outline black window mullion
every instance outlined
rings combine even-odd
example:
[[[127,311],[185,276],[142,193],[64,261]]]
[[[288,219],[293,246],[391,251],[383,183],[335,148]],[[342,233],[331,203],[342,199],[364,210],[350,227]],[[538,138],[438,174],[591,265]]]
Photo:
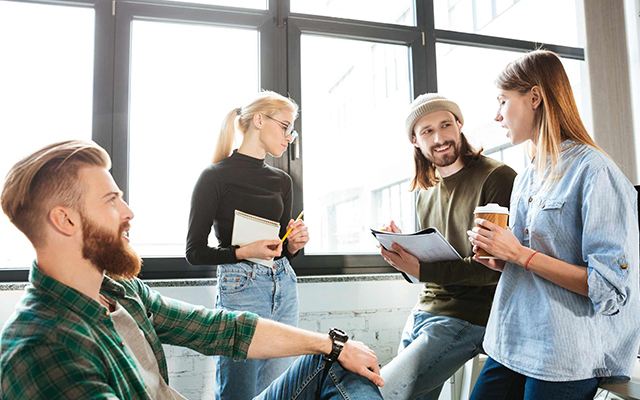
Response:
[[[433,6],[433,0],[423,0],[419,2],[422,6],[420,14],[424,19],[424,49],[426,56],[426,90],[422,92],[414,93],[414,98],[423,93],[438,93],[438,63],[436,55],[435,13]]]
[[[475,34],[469,33],[436,29],[435,34],[436,42],[441,43],[469,46],[481,48],[516,51],[530,51],[541,47],[554,52],[559,56],[567,59],[584,60],[585,57],[583,48],[541,43],[514,39]]]
[[[288,3],[283,5],[281,1],[270,0],[269,7],[272,17],[265,22],[259,29],[260,35],[260,85],[261,89],[271,90],[286,96],[287,94],[287,64],[286,33],[286,16],[288,13]],[[289,149],[283,156],[278,159],[268,155],[266,159],[267,164],[283,170],[288,171],[289,167],[288,159]]]
[[[353,20],[322,16],[299,14],[291,14],[289,18],[289,23],[293,23],[301,32],[349,39],[383,43],[390,44],[401,44],[408,45],[421,35],[419,28],[411,26],[404,26],[382,23]]]
[[[98,1],[95,6],[95,34],[94,57],[93,118],[92,138],[111,155],[113,154],[112,137],[113,128],[114,72],[115,30],[115,17],[112,13],[112,3],[107,1]]]

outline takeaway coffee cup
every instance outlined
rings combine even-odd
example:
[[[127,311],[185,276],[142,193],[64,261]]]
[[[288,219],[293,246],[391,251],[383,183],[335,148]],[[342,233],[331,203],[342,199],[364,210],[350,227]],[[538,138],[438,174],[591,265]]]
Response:
[[[484,219],[494,223],[500,226],[504,229],[506,229],[508,220],[509,213],[508,208],[502,207],[495,203],[490,203],[484,206],[477,206],[474,212],[475,217]],[[484,259],[493,259],[497,258],[481,248],[478,248],[477,257]]]

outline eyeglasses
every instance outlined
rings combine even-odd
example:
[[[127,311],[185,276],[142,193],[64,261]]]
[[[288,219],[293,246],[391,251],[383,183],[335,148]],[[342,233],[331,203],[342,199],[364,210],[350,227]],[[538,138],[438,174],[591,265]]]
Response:
[[[266,117],[274,121],[280,125],[283,129],[283,133],[285,138],[291,137],[291,144],[295,141],[298,136],[298,135],[297,131],[293,129],[293,125],[292,124],[288,124],[265,114]]]

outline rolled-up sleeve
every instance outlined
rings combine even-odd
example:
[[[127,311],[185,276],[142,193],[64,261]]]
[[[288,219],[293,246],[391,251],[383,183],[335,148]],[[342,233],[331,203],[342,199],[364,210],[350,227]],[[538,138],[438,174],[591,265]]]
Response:
[[[603,166],[590,176],[584,187],[582,213],[583,222],[582,255],[588,269],[588,279],[589,297],[593,305],[595,313],[608,316],[617,314],[620,308],[628,301],[631,291],[638,290],[639,283],[633,280],[631,272],[639,267],[639,255],[640,249],[638,227],[637,202],[637,194],[634,188],[622,175]]]
[[[248,312],[235,312],[218,309],[208,309],[204,307],[192,305],[181,301],[162,296],[136,278],[137,291],[147,311],[153,314],[153,324],[160,341],[164,344],[187,347],[206,355],[220,355],[237,360],[245,360],[257,325],[258,316]]]

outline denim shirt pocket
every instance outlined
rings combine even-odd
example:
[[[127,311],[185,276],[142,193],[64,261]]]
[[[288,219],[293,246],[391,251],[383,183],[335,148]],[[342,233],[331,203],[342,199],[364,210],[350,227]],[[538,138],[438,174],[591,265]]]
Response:
[[[536,204],[537,209],[532,215],[531,236],[537,239],[548,240],[553,240],[555,239],[562,224],[563,211],[566,200],[564,199],[559,199],[541,198]]]

